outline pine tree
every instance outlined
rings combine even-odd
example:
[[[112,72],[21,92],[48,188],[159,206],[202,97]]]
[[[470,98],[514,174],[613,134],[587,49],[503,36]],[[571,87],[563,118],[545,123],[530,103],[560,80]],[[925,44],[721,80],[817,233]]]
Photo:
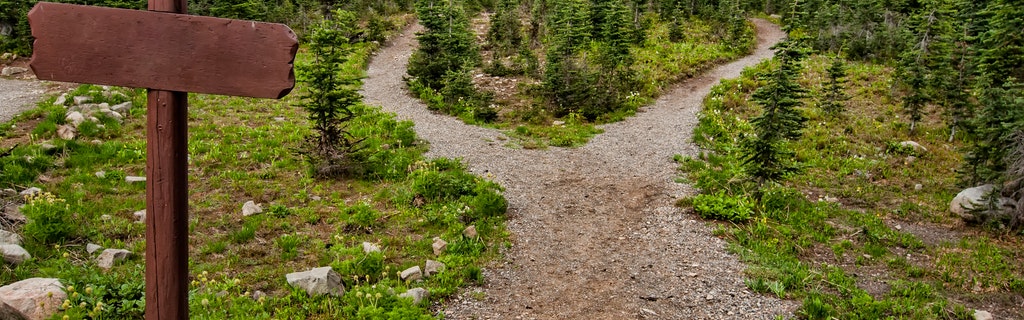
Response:
[[[846,81],[846,69],[845,64],[840,56],[833,56],[831,64],[827,70],[827,81],[823,89],[824,91],[823,99],[819,104],[821,109],[826,113],[834,117],[842,115],[845,110],[845,106],[844,101],[848,100],[849,96],[844,92]]]
[[[435,90],[442,90],[442,80],[449,71],[457,71],[466,67],[475,67],[480,61],[479,50],[476,45],[474,37],[469,28],[469,21],[463,9],[450,1],[440,4],[435,3],[431,0],[423,0],[417,3],[417,14],[426,30],[417,34],[419,48],[410,58],[408,73],[422,83]]]
[[[971,122],[973,135],[975,140],[965,158],[965,166],[968,180],[988,182],[997,181],[1005,178],[1007,145],[1012,143],[1010,137],[1012,133],[1024,128],[1024,82],[1024,38],[1024,18],[1024,4],[1019,0],[996,0],[989,3],[979,15],[988,19],[979,23],[984,26],[984,32],[979,33],[976,41],[978,74],[974,89],[980,109]]]
[[[324,169],[350,165],[349,155],[356,150],[360,140],[355,140],[346,129],[346,124],[357,115],[355,108],[362,98],[357,91],[360,85],[360,79],[353,77],[345,77],[341,73],[350,51],[348,40],[344,35],[351,31],[352,25],[344,23],[354,21],[354,13],[337,10],[334,15],[336,19],[323,21],[308,34],[308,46],[314,61],[308,64],[298,64],[297,70],[300,81],[306,83],[307,89],[302,93],[299,105],[308,111],[314,134],[308,137],[308,145],[303,150],[309,161],[322,173],[326,175],[330,172],[337,173],[334,169],[323,171]]]
[[[777,181],[798,170],[798,166],[790,160],[793,154],[787,147],[789,141],[800,139],[807,119],[798,108],[803,105],[800,99],[805,97],[806,91],[796,81],[802,67],[800,62],[807,54],[806,50],[790,39],[775,45],[775,58],[777,65],[761,77],[765,83],[753,92],[751,100],[759,104],[764,109],[760,115],[751,120],[755,135],[744,143],[744,164],[749,174],[757,179],[759,184],[771,181]]]

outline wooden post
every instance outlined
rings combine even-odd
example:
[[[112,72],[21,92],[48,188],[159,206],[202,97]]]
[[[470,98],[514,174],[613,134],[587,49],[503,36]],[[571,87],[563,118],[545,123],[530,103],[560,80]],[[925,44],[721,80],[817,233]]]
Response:
[[[148,0],[149,12],[43,2],[37,3],[28,15],[34,38],[32,68],[39,79],[149,88],[147,99],[146,230],[146,320],[188,319],[188,204],[187,91],[217,94],[270,98],[281,98],[290,92],[294,85],[293,61],[298,45],[295,34],[285,25],[186,15],[186,0]]]
[[[188,179],[187,175],[188,161],[187,135],[188,93],[182,92],[148,89],[147,100],[147,177],[146,192],[147,196],[146,235],[146,305],[145,316],[147,320],[189,319],[188,290]],[[152,11],[183,14],[187,13],[187,0],[148,0],[148,10]]]

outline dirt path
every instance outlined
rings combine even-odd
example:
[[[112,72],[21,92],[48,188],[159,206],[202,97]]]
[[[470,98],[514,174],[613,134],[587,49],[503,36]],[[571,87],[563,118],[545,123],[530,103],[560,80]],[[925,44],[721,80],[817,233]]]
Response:
[[[8,121],[20,113],[33,108],[37,102],[45,92],[45,87],[36,81],[22,80],[16,80],[0,78],[0,123]]]
[[[508,225],[513,245],[502,262],[485,271],[486,284],[451,300],[443,309],[448,319],[603,319],[644,318],[669,319],[766,319],[792,311],[796,303],[749,292],[742,280],[743,264],[725,251],[726,243],[712,236],[710,228],[672,205],[677,198],[693,192],[689,186],[673,182],[677,166],[672,160],[673,154],[696,155],[697,149],[690,141],[702,99],[719,79],[737,77],[742,69],[772,55],[768,47],[785,36],[777,26],[758,19],[758,48],[754,54],[715,69],[698,78],[684,82],[628,120],[604,126],[605,132],[580,149],[520,150],[505,147],[499,131],[466,125],[451,117],[430,112],[423,104],[408,95],[401,80],[415,45],[414,33],[420,26],[412,27],[380,52],[370,64],[363,92],[367,101],[415,122],[419,136],[431,142],[430,157],[461,157],[476,174],[490,173],[505,189],[510,204]]]

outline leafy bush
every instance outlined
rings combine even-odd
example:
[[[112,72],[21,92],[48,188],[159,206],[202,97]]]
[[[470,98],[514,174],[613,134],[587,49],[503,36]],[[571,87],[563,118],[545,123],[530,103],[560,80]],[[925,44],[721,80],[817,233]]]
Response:
[[[72,235],[76,225],[75,219],[70,207],[65,200],[58,198],[52,194],[44,192],[27,197],[27,203],[22,210],[28,221],[24,227],[24,236],[41,244],[51,244],[60,243]]]
[[[144,317],[145,307],[145,285],[144,268],[140,264],[126,268],[130,272],[120,273],[101,273],[95,272],[85,273],[85,278],[63,279],[64,283],[67,284],[66,291],[69,297],[60,307],[61,312],[57,314],[56,319],[60,319],[62,315],[71,319],[138,319]]]
[[[735,222],[743,222],[749,220],[753,213],[753,205],[749,200],[742,196],[734,196],[726,195],[722,190],[714,194],[701,194],[695,197],[693,201],[694,208],[701,217],[705,219],[711,219]]]
[[[381,222],[377,222],[380,217],[380,213],[373,208],[370,204],[361,201],[359,204],[345,208],[344,212],[346,216],[345,220],[347,225],[362,230],[369,231],[379,226]]]

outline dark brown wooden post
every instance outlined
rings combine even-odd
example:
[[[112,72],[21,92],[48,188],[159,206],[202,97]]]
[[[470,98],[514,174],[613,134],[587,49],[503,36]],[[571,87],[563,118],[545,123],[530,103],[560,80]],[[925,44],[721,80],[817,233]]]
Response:
[[[146,267],[146,320],[189,319],[188,293],[188,228],[187,125],[188,93],[149,89],[147,96],[147,163]],[[153,11],[186,14],[187,0],[148,0],[148,10]]]
[[[294,85],[293,61],[298,47],[296,35],[286,25],[186,15],[186,0],[149,0],[148,11],[141,11],[41,2],[37,3],[28,14],[34,40],[31,67],[39,79],[149,88],[147,114],[146,320],[188,319],[188,269],[187,92],[194,92],[267,98],[281,98],[290,92]]]

